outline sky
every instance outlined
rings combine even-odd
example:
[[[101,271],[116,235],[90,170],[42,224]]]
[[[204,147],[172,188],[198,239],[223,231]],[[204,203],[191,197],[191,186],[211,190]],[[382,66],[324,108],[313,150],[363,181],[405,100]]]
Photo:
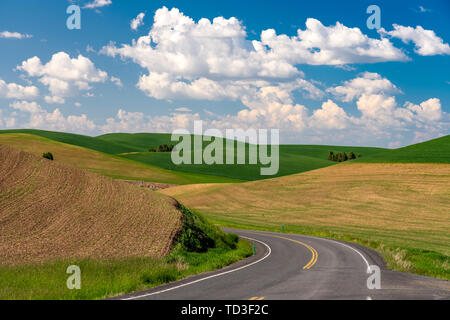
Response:
[[[30,128],[86,134],[92,136],[115,132],[170,132],[184,128],[191,130],[195,120],[202,120],[204,129],[279,129],[281,143],[290,144],[358,145],[397,148],[450,134],[450,2],[445,0],[411,1],[274,1],[236,0],[220,1],[28,0],[0,0],[0,129]],[[80,29],[69,29],[66,22],[74,13],[66,11],[71,4],[80,7]],[[379,22],[379,29],[367,22],[374,12],[366,13],[370,5],[377,5],[380,11],[374,22]]]

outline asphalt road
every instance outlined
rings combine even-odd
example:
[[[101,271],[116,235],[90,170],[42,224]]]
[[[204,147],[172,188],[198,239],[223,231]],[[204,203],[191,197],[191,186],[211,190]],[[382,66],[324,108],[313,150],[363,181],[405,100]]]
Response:
[[[450,299],[450,283],[447,281],[393,271],[386,268],[384,262],[376,252],[361,246],[326,239],[304,236],[242,230],[226,229],[243,237],[249,238],[255,243],[257,254],[254,256],[221,270],[192,277],[173,283],[142,292],[120,297],[117,299],[134,300],[264,300],[351,299]],[[374,265],[381,268],[381,289],[368,289],[367,282],[372,273],[367,273],[368,267]]]

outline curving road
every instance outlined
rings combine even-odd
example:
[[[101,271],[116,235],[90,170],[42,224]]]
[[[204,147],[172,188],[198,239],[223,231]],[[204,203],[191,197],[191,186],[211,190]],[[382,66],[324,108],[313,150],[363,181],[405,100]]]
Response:
[[[376,252],[361,246],[325,239],[305,236],[242,230],[226,229],[225,231],[233,232],[254,242],[257,254],[252,257],[221,270],[192,277],[146,291],[125,296],[118,298],[125,300],[274,300],[341,299],[450,299],[450,283],[447,281],[392,271],[386,268],[384,262]],[[371,290],[367,288],[368,267],[374,265],[379,266],[381,270],[381,290]]]

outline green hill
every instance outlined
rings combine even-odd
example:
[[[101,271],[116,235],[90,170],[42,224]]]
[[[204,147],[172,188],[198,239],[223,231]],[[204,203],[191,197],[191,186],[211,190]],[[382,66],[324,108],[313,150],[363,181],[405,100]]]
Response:
[[[226,178],[223,182],[228,178],[248,181],[272,178],[260,174],[261,165],[205,165],[183,165],[177,166],[172,163],[170,153],[151,153],[147,150],[152,147],[156,148],[162,144],[177,144],[172,142],[170,134],[160,134],[146,133],[132,134],[118,133],[102,135],[97,137],[92,137],[75,134],[44,131],[40,130],[5,130],[0,133],[25,133],[46,138],[55,141],[86,148],[152,166],[167,170],[174,173],[194,174],[193,181],[212,182],[217,182],[219,177]],[[339,152],[349,152],[360,153],[365,156],[369,156],[386,151],[386,149],[359,147],[351,147],[300,145],[280,145],[280,170],[276,176],[284,176],[317,169],[333,165],[337,163],[326,160],[330,151]],[[247,161],[249,145],[246,144]],[[122,176],[119,171],[116,176]],[[206,178],[211,175],[211,179]]]
[[[390,163],[450,163],[450,135],[440,138],[402,148],[394,150],[383,151],[363,158],[357,161],[371,163],[381,163],[385,162]]]

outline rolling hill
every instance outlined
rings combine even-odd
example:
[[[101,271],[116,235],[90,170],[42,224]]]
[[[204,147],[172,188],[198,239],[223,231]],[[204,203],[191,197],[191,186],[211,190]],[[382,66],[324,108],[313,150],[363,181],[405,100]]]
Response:
[[[210,182],[239,182],[237,180],[193,173],[187,173],[167,170],[157,167],[133,161],[116,155],[100,152],[87,148],[51,140],[40,135],[24,133],[6,133],[0,135],[0,144],[8,145],[33,154],[40,157],[44,152],[52,152],[55,157],[55,162],[66,164],[117,179],[136,180],[174,184],[186,184]]]
[[[155,180],[155,182],[162,182],[178,184],[197,183],[207,183],[249,181],[273,178],[260,175],[260,165],[183,165],[177,166],[172,163],[170,153],[151,153],[147,151],[151,147],[157,147],[162,144],[175,144],[170,141],[171,134],[152,134],[148,133],[132,134],[117,133],[104,135],[96,137],[90,137],[65,133],[52,132],[37,130],[8,130],[0,132],[0,142],[3,134],[11,134],[26,133],[77,146],[97,151],[136,162],[149,165],[153,167],[166,170],[174,175],[181,175],[180,179]],[[276,176],[283,176],[317,169],[337,164],[327,160],[329,151],[362,153],[364,157],[386,151],[386,149],[362,147],[320,146],[296,145],[280,145],[280,170]],[[111,176],[124,177],[123,173],[119,170],[113,174],[110,170],[106,175]],[[145,176],[143,179],[149,180]]]
[[[170,252],[176,236],[183,226],[181,213],[177,208],[176,202],[166,196],[81,170],[50,161],[4,145],[0,146],[0,264],[10,265],[28,263],[45,262],[57,259],[78,258],[109,258],[163,256]]]
[[[429,141],[417,144],[394,150],[382,151],[359,160],[357,161],[375,163],[446,163],[450,163],[450,135],[448,135],[443,137]]]

